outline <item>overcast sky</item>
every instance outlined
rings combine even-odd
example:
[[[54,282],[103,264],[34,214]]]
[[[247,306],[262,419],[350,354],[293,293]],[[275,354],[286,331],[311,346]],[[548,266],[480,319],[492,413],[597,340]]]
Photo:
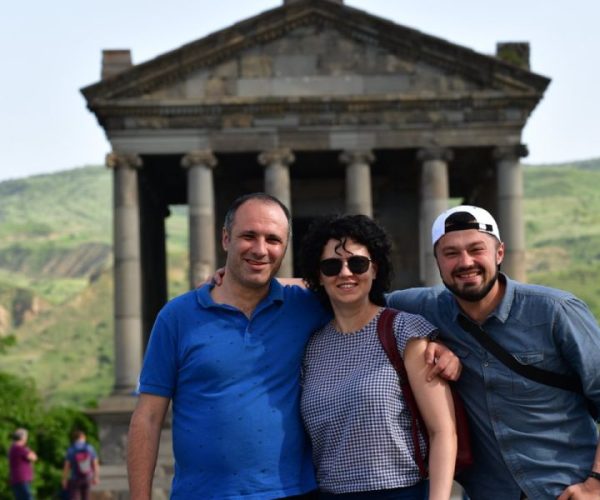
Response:
[[[87,110],[79,89],[100,80],[101,50],[130,48],[135,65],[248,17],[281,4],[283,0],[172,0],[168,2],[149,0],[58,0],[54,2],[9,2],[4,5],[0,21],[0,156],[0,180],[68,169],[89,164],[102,164],[110,147],[94,116]],[[346,4],[486,54],[495,54],[497,41],[529,41],[532,70],[553,80],[529,121],[522,139],[531,152],[525,163],[550,163],[600,157],[600,96],[599,92],[600,4],[597,0],[546,1],[540,0],[505,0],[501,2],[466,0],[346,0]]]

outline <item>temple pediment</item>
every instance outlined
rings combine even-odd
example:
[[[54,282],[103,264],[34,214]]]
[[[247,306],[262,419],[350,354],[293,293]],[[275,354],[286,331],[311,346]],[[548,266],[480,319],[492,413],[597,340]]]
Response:
[[[548,79],[520,67],[389,21],[345,5],[319,0],[304,0],[272,9],[126,70],[82,90],[91,108],[108,104],[159,103],[182,104],[234,104],[294,99],[341,100],[355,96],[370,100],[409,99],[461,99],[473,95],[526,97],[529,102],[535,95],[539,98],[548,84]]]

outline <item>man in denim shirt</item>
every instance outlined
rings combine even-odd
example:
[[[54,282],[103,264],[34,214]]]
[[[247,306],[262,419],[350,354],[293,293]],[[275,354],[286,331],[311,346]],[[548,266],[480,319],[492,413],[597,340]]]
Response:
[[[437,264],[445,286],[395,291],[387,297],[389,306],[422,315],[441,329],[440,338],[462,359],[463,372],[457,386],[470,415],[475,464],[459,478],[472,500],[567,499],[600,499],[600,450],[596,423],[589,413],[584,396],[532,381],[508,368],[458,325],[457,318],[462,314],[481,326],[485,332],[523,364],[530,364],[555,373],[578,376],[586,396],[600,409],[600,328],[586,305],[571,294],[559,290],[516,282],[498,271],[505,253],[496,222],[489,213],[479,207],[459,206],[442,213],[433,224],[432,237]]]

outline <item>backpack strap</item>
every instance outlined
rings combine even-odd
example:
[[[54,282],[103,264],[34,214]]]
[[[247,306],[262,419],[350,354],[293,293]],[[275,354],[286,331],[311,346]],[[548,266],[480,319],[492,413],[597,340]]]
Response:
[[[386,308],[384,308],[381,313],[378,319],[377,329],[379,339],[384,350],[392,365],[398,374],[400,385],[404,399],[410,411],[411,423],[411,434],[413,443],[415,450],[415,458],[421,477],[425,478],[428,476],[425,453],[421,450],[419,438],[419,428],[425,430],[425,426],[409,383],[408,377],[402,357],[399,353],[396,340],[393,329],[393,323],[398,311]],[[425,431],[424,436],[427,442],[427,434]]]
[[[462,329],[470,333],[475,340],[506,366],[513,371],[522,376],[538,383],[568,391],[574,392],[583,396],[586,401],[587,408],[593,419],[597,422],[599,416],[598,409],[592,401],[585,396],[580,378],[575,376],[564,374],[560,374],[529,365],[522,364],[499,344],[477,324],[472,321],[461,313],[458,316],[458,322]]]
[[[582,384],[578,377],[555,373],[534,366],[522,364],[499,344],[478,325],[462,314],[458,314],[458,324],[466,331],[472,335],[474,339],[506,366],[515,372],[529,379],[539,383],[578,393],[583,394]]]

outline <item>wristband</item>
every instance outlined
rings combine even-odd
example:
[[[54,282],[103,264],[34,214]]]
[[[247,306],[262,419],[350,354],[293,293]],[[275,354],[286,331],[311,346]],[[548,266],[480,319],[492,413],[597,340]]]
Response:
[[[590,477],[600,481],[600,472],[597,472],[592,470],[592,471],[589,472],[588,477]]]

